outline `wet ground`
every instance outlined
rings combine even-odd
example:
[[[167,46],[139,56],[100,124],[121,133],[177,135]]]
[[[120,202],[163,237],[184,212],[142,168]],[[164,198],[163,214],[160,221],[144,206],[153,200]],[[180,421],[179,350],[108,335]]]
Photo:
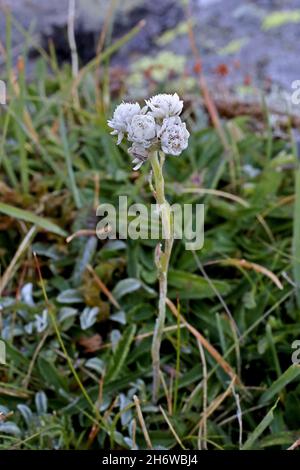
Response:
[[[191,0],[196,40],[202,55],[203,66],[207,76],[213,80],[221,76],[223,81],[229,86],[252,82],[265,87],[270,81],[289,91],[293,81],[300,78],[299,54],[300,50],[300,0],[245,0]],[[185,16],[186,12],[181,1],[169,0],[125,0],[121,2],[112,0],[77,0],[76,38],[82,62],[88,61],[94,54],[104,20],[110,8],[115,4],[113,38],[118,38],[128,31],[141,19],[146,19],[147,23],[146,27],[114,57],[114,63],[127,67],[143,56],[155,56],[162,51],[171,51],[191,63],[192,54],[186,29]],[[7,5],[11,10],[15,19],[39,43],[46,47],[49,37],[53,37],[60,60],[69,60],[69,49],[66,32],[68,0],[0,0],[0,7]],[[24,34],[14,26],[13,35],[13,51],[15,59],[24,47]],[[5,44],[5,16],[0,16],[0,40]]]

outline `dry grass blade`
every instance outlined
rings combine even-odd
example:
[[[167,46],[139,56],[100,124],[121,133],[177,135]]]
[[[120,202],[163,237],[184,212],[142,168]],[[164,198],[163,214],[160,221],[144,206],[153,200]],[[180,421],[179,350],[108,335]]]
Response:
[[[0,423],[4,422],[12,416],[13,416],[14,413],[12,412],[8,412],[10,413],[5,414],[1,412],[0,413]]]
[[[251,206],[247,201],[240,197],[230,193],[220,190],[205,188],[184,188],[179,191],[183,193],[191,193],[216,196],[217,197],[221,197],[225,199],[231,200],[237,203],[246,208],[250,208]],[[271,242],[274,242],[274,238],[273,234],[264,218],[260,213],[256,215],[257,220],[261,225],[265,231],[269,238]]]
[[[121,309],[120,305],[109,290],[97,275],[91,265],[87,265],[87,268],[88,270],[92,275],[95,281],[101,290],[107,297],[112,304],[118,309]]]
[[[33,142],[36,144],[40,143],[39,142],[39,137],[36,131],[35,130],[31,117],[26,107],[24,105],[23,114],[23,121],[24,125],[26,128],[28,133],[31,137]],[[16,77],[13,71],[12,70],[10,78],[10,82],[12,85],[12,89],[17,99],[20,95],[20,88]],[[23,58],[19,59],[19,67],[24,67]]]
[[[74,239],[78,237],[85,236],[94,236],[102,234],[111,232],[112,228],[111,225],[100,230],[84,229],[79,230],[75,232],[66,238],[66,242],[69,243]]]
[[[180,192],[185,193],[194,193],[206,195],[212,195],[225,198],[233,201],[236,202],[246,208],[250,207],[250,205],[247,201],[240,197],[230,193],[220,190],[213,189],[207,188],[194,188],[190,187],[192,188],[184,188],[180,189]]]
[[[139,334],[134,337],[134,341],[140,341],[144,339],[152,337],[154,333],[153,329],[152,331],[144,333]],[[163,332],[165,333],[170,332],[174,332],[178,330],[178,328],[186,328],[186,325],[184,324],[180,324],[179,326],[175,325],[172,325],[164,328]],[[112,343],[110,342],[102,345],[101,345],[99,349],[105,349],[112,348]]]
[[[179,437],[174,428],[167,415],[161,406],[159,406],[160,410],[163,415],[163,416],[169,427],[177,442],[183,450],[187,450],[186,449]]]
[[[147,448],[152,450],[153,448],[151,440],[147,429],[146,426],[143,416],[140,404],[140,402],[139,398],[135,395],[134,394],[133,398],[136,408],[138,417],[147,446]]]
[[[43,336],[36,349],[34,353],[29,366],[28,371],[24,379],[22,384],[25,389],[28,389],[31,376],[35,363],[39,354],[43,347],[49,333],[50,332],[46,331]]]
[[[202,334],[198,332],[198,330],[188,323],[186,319],[179,313],[176,307],[169,298],[166,302],[169,308],[176,318],[179,316],[181,322],[185,324],[187,328],[202,345],[221,367],[231,378],[235,380],[237,384],[241,385],[242,383],[241,381],[229,364],[225,361],[218,351],[210,344]]]
[[[205,418],[202,426],[199,426],[198,441],[198,448],[199,450],[203,449],[207,450],[207,421],[206,417],[207,413],[207,401],[208,389],[207,385],[208,381],[207,367],[204,349],[199,340],[198,344],[203,371],[203,415]]]
[[[296,450],[299,446],[300,448],[300,439],[296,440],[287,450]]]
[[[206,415],[202,417],[197,426],[192,430],[191,435],[195,432],[197,428],[203,426],[204,421],[208,419],[219,407],[228,396],[232,393],[233,387],[235,383],[236,378],[233,378],[225,392],[220,395],[214,399],[207,409],[206,414]]]
[[[0,280],[0,295],[2,295],[2,293],[5,288],[12,277],[14,272],[16,268],[16,265],[19,260],[25,251],[29,246],[32,239],[36,232],[36,227],[32,226],[22,241],[9,265]]]
[[[68,237],[66,238],[66,242],[69,243],[74,239],[78,237],[87,236],[94,236],[96,235],[96,231],[95,230],[87,229],[83,229],[79,230]]]
[[[4,387],[0,386],[0,395],[12,397],[17,398],[28,399],[30,395],[33,392],[26,391],[19,389],[11,387]]]
[[[256,263],[250,262],[243,259],[230,258],[225,260],[217,260],[206,263],[206,265],[210,265],[219,264],[225,266],[234,266],[238,267],[242,269],[253,270],[266,276],[281,290],[283,290],[283,286],[279,279],[273,272],[266,268]]]

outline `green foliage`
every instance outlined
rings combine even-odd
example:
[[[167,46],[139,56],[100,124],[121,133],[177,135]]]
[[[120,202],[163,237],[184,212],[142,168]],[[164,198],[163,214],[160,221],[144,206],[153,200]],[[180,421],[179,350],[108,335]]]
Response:
[[[291,23],[296,23],[300,22],[300,10],[283,10],[281,11],[273,12],[265,16],[264,20],[262,25],[263,29],[267,30],[273,28],[279,27],[286,24]]]

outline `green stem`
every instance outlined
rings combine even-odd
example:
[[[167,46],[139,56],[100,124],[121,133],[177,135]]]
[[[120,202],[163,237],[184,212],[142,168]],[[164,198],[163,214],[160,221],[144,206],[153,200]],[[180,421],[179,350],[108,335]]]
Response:
[[[153,172],[156,200],[160,210],[163,231],[164,243],[164,248],[157,250],[156,263],[158,271],[159,287],[159,302],[158,315],[155,326],[152,345],[153,380],[153,402],[157,401],[160,383],[160,350],[165,322],[166,310],[167,286],[167,279],[169,264],[173,243],[172,218],[169,203],[165,200],[163,171],[164,157],[162,153],[160,161],[157,152],[153,152],[150,158]]]

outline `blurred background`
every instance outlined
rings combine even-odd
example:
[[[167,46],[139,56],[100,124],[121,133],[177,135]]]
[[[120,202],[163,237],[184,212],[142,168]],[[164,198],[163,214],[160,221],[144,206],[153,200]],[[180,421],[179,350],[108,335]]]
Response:
[[[111,63],[115,77],[121,80],[124,73],[129,74],[126,79],[128,85],[134,85],[136,93],[141,84],[141,72],[147,72],[148,80],[160,81],[170,76],[184,77],[186,87],[193,87],[193,69],[195,65],[189,32],[188,20],[192,21],[196,44],[201,54],[201,64],[211,86],[215,91],[224,92],[224,88],[234,88],[237,93],[241,92],[250,85],[257,85],[265,91],[281,90],[290,91],[292,81],[300,77],[299,56],[300,22],[300,0],[190,0],[162,0],[155,2],[148,0],[76,0],[76,14],[75,29],[78,52],[82,63],[88,62],[99,48],[123,36],[141,20],[145,20],[146,24],[139,33],[115,54]],[[34,73],[32,66],[35,60],[37,44],[48,49],[50,41],[54,45],[59,62],[67,61],[71,57],[67,35],[68,7],[69,0],[0,0],[0,9],[10,8],[14,18],[12,37],[14,60],[27,47],[31,52],[31,61],[27,66],[27,73]],[[5,43],[5,15],[0,16],[0,42]],[[0,63],[4,62],[3,56]]]

